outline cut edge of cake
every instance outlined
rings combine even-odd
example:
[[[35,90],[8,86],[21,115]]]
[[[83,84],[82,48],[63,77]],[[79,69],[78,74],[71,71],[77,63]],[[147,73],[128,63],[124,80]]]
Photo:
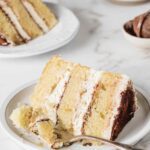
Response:
[[[31,38],[23,28],[20,23],[15,14],[11,8],[12,7],[9,7],[7,2],[9,1],[5,2],[7,1],[0,1],[0,6],[3,11],[7,15],[10,20],[12,24],[12,26],[13,24],[15,28],[24,40],[27,41],[31,39]]]
[[[15,22],[19,21],[17,22],[19,23],[14,25],[18,28],[16,28],[24,38],[24,39],[28,41],[37,37],[43,34],[42,30],[39,27],[36,23],[32,18],[28,12],[25,8],[21,0],[5,0],[6,3],[8,8],[9,8],[14,15],[10,15],[10,19],[14,19],[11,17],[16,17],[16,21]]]
[[[16,127],[22,129],[26,129],[24,130],[28,129],[29,123],[30,125],[30,120],[32,116],[32,112],[33,110],[31,106],[25,105],[21,105],[23,106],[20,106],[13,110],[13,111],[10,116],[10,118],[13,122],[13,123]]]
[[[0,26],[0,36],[2,44],[3,45],[14,45],[23,43],[23,39],[22,38],[16,30],[9,19],[9,18],[5,12],[3,11],[2,6],[1,4],[4,2],[0,1],[0,15],[1,19]]]
[[[82,129],[80,132],[83,134],[95,136],[99,137],[99,136],[106,139],[114,140],[116,139],[118,135],[127,123],[127,122],[133,118],[133,115],[136,110],[136,98],[134,89],[131,80],[126,75],[120,74],[110,73],[105,72],[97,87],[99,92],[100,93],[96,93],[93,95],[93,99],[87,113],[86,114],[82,121],[81,119],[82,125]],[[129,89],[130,91],[131,96],[125,99],[122,94],[126,95],[130,94],[128,93]],[[112,81],[114,80],[114,84],[113,82],[111,83],[111,78],[110,74],[114,75],[114,77]],[[109,78],[110,75],[110,80]],[[115,80],[116,77],[116,82]],[[131,110],[126,110],[129,109]],[[96,123],[91,123],[94,122]]]
[[[76,106],[78,102],[79,101],[81,96],[84,92],[83,85],[86,81],[89,75],[89,68],[84,66],[84,67],[78,64],[73,68],[70,79],[67,85],[63,96],[61,100],[61,103],[59,107],[57,112],[58,118],[58,123],[60,124],[66,129],[71,132],[73,132],[72,125],[72,117],[76,109]]]
[[[21,0],[4,0],[0,1],[0,8],[3,12],[5,16],[9,22],[9,25],[11,25],[11,27],[7,33],[5,33],[2,29],[0,32],[0,44],[4,46],[11,45],[17,45],[25,43],[47,32],[55,26],[57,22],[57,20],[55,16],[51,11],[42,1],[38,1],[38,5],[36,2],[37,1]],[[30,27],[29,24],[28,24],[30,21]],[[32,25],[32,29],[31,27]]]
[[[57,111],[61,102],[61,100],[63,96],[67,85],[70,79],[72,70],[76,65],[70,62],[70,63],[67,62],[62,60],[61,58],[56,56],[57,57],[53,57],[48,63],[44,69],[44,70],[40,79],[39,80],[38,84],[37,84],[31,97],[32,106],[35,107],[39,108],[44,109],[45,113],[47,113],[49,117],[52,121],[55,125],[56,124],[58,120],[58,116]],[[54,73],[55,71],[55,75]]]
[[[73,117],[72,121],[73,125],[74,135],[82,135],[82,127],[83,129],[85,115],[87,115],[87,113],[89,110],[91,103],[92,105],[92,101],[94,93],[94,92],[102,76],[103,72],[104,71],[98,71],[91,69],[90,69],[89,73],[89,77],[87,79],[84,84],[84,87],[82,87],[86,90],[85,91],[80,98],[80,102],[79,100],[78,103],[76,107],[76,110]]]
[[[42,116],[41,112],[38,111],[40,110],[34,110],[31,106],[27,105],[22,105],[17,108],[13,110],[12,114],[10,116],[10,121],[11,119],[16,128],[21,129],[24,133],[24,131],[29,132],[30,132],[34,135],[38,136],[43,142],[44,143],[50,146],[52,146],[57,139],[57,134],[55,132],[54,124],[47,118],[44,117],[46,116]]]
[[[50,29],[52,28],[57,24],[57,20],[56,17],[49,7],[44,3],[40,0],[35,0],[37,1],[31,0],[22,0],[25,5],[25,3],[29,3],[31,4],[30,8],[31,6],[34,10],[39,16],[42,20],[41,19],[41,23],[43,20],[43,24],[46,24],[42,27],[46,26],[48,26],[46,27]],[[33,16],[31,10],[28,9],[28,10],[31,15],[32,16]],[[36,22],[36,19],[35,20]]]

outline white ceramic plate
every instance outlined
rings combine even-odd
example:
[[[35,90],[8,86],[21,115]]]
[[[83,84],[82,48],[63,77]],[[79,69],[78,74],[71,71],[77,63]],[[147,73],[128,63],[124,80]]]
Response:
[[[35,81],[26,84],[14,91],[12,93],[8,98],[4,100],[4,102],[1,107],[0,112],[0,119],[1,127],[12,140],[22,146],[27,150],[46,150],[48,149],[42,146],[41,145],[38,140],[35,140],[35,138],[28,135],[22,134],[21,131],[17,130],[13,125],[9,118],[10,114],[11,114],[12,110],[16,108],[18,103],[29,103],[30,96],[32,92],[35,85]],[[134,144],[138,141],[148,133],[150,129],[150,100],[148,96],[140,89],[136,87],[137,91],[138,105],[139,107],[136,113],[134,118],[127,124],[119,136],[117,140],[117,141],[128,144]],[[71,148],[71,150],[79,150],[83,149],[88,150],[93,149],[93,145],[92,147],[84,147],[79,144],[74,144]],[[98,150],[102,149],[102,147],[94,147],[94,150]]]
[[[25,57],[30,56],[37,55],[48,52],[48,51],[52,51],[66,44],[74,38],[77,33],[79,29],[80,24],[79,21],[72,11],[58,4],[50,3],[51,2],[46,2],[46,3],[50,9],[52,9],[54,13],[57,17],[58,21],[57,25],[51,30],[47,33],[33,40],[26,44],[18,46],[10,47],[8,47],[0,46],[0,57]]]

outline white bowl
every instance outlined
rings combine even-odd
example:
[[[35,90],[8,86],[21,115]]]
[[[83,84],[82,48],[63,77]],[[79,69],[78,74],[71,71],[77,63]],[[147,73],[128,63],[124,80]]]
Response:
[[[123,33],[125,38],[131,43],[137,47],[145,49],[150,49],[150,38],[143,38],[137,37],[127,32],[125,28],[125,23],[123,26]]]

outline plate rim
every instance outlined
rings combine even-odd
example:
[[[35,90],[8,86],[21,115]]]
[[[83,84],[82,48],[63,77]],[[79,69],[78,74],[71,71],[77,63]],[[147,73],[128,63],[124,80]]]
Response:
[[[118,2],[122,2],[133,3],[142,2],[146,2],[148,0],[133,0],[135,1],[131,0],[114,0],[112,1]]]
[[[32,51],[32,53],[28,51],[27,53],[24,49],[23,51],[18,53],[19,52],[14,52],[2,53],[0,50],[0,58],[23,58],[28,57],[35,56],[49,52],[57,50],[57,49],[62,47],[64,46],[71,41],[72,41],[79,31],[80,27],[80,22],[78,18],[72,10],[65,6],[58,3],[47,1],[49,0],[44,0],[45,3],[50,4],[60,9],[62,9],[66,11],[70,11],[68,12],[72,15],[76,22],[76,29],[66,38],[64,39],[66,40],[61,41],[58,43],[54,45],[53,46],[52,48],[48,46],[48,45],[40,49],[43,49],[41,50]],[[11,47],[7,47],[5,48],[7,49],[11,49]],[[0,49],[4,49],[5,47],[0,47]],[[21,49],[21,44],[20,47],[18,50]],[[32,46],[33,45],[29,46],[32,47]],[[25,48],[28,49],[28,48],[29,47]],[[22,45],[25,46],[27,45]]]
[[[16,94],[29,87],[32,86],[37,83],[38,80],[33,80],[29,82],[27,82],[21,85],[17,88],[16,88],[5,98],[0,107],[0,126],[1,128],[11,140],[15,142],[19,145],[25,148],[30,149],[37,150],[37,147],[39,150],[43,150],[43,147],[40,147],[35,144],[32,143],[19,136],[14,132],[12,131],[7,123],[5,115],[6,115],[6,110],[9,103]],[[150,130],[149,125],[150,127],[150,115],[148,115],[148,118],[146,123],[144,127],[142,130],[128,140],[123,140],[125,141],[120,140],[122,143],[134,145],[135,144],[139,141],[145,136],[147,135]],[[134,84],[135,89],[141,94],[145,97],[146,101],[149,105],[149,109],[150,107],[150,98],[149,94],[139,87]]]

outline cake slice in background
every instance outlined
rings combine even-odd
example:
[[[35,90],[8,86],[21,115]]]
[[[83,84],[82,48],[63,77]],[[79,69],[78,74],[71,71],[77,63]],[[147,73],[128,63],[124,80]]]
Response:
[[[42,1],[38,0],[34,1],[24,0],[1,0],[0,3],[0,13],[2,20],[1,18],[0,27],[0,45],[6,45],[6,46],[11,44],[14,45],[19,45],[25,43],[26,43],[31,40],[42,35],[47,32],[55,26],[57,22],[57,20],[55,16],[51,11]]]
[[[63,60],[59,57],[55,56],[49,61],[44,70],[35,88],[31,98],[31,106],[33,110],[30,120],[29,127],[30,131],[39,135],[43,140],[43,137],[49,146],[57,140],[63,140],[67,137],[68,139],[73,136],[82,135],[87,135],[105,138],[105,139],[114,140],[118,137],[119,134],[125,126],[134,116],[136,109],[136,97],[134,87],[132,82],[127,76],[123,74],[110,72],[106,71],[98,71],[82,65]],[[15,117],[11,118],[15,125],[18,121],[18,115]],[[43,113],[33,113],[36,110]],[[58,133],[59,136],[54,136],[53,133]]]
[[[0,10],[0,33],[2,37],[3,35],[3,39],[5,39],[4,43],[7,45],[8,43],[8,45],[11,44],[20,44],[24,41],[23,40],[17,32],[14,27],[11,23],[9,19],[1,9]],[[1,4],[0,6],[1,8]]]
[[[4,0],[8,3],[7,4],[12,10],[16,16],[22,28],[31,39],[43,34],[41,29],[39,27],[33,20],[32,18],[28,13],[22,3],[21,0]],[[26,40],[30,40],[29,38]]]
[[[47,32],[48,30],[52,28],[56,25],[57,21],[55,16],[47,6],[40,0],[22,0],[22,2],[26,9],[32,17],[33,19],[39,26],[43,31],[43,32]]]

